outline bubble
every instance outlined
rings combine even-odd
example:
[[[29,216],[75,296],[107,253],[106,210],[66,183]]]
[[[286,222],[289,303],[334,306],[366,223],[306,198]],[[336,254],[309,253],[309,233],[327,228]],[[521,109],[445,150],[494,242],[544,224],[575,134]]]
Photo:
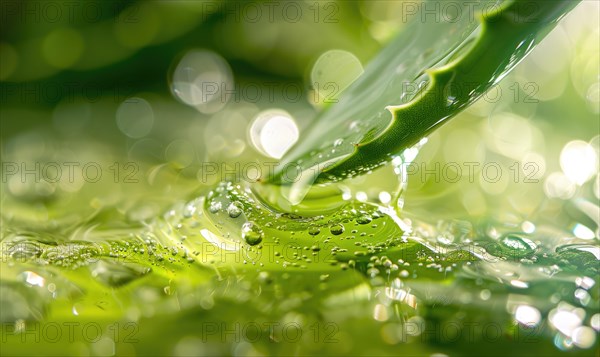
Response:
[[[117,124],[121,132],[131,138],[140,138],[149,134],[153,127],[154,123],[154,111],[148,102],[142,98],[134,97],[126,100],[117,108],[116,117]]]
[[[520,257],[524,257],[533,254],[537,248],[536,244],[532,241],[524,236],[512,233],[508,233],[500,241],[500,243],[504,249],[504,251],[512,256]]]
[[[256,149],[263,154],[272,158],[280,159],[291,146],[295,144],[299,136],[299,130],[294,120],[290,114],[284,111],[271,109],[260,113],[254,120],[251,126],[249,135],[252,143]]]
[[[345,229],[343,225],[338,223],[330,226],[330,230],[331,234],[335,235],[339,235],[343,233],[345,230]]]
[[[245,222],[242,227],[242,237],[246,242],[248,244],[253,246],[259,244],[263,240],[264,234],[263,230],[257,225],[253,222]]]
[[[233,76],[230,68],[226,61],[219,55],[211,51],[199,50],[192,50],[186,54],[179,62],[172,73],[171,84],[171,88],[174,95],[185,104],[195,107],[198,111],[208,114],[217,112],[223,108],[232,96],[223,92],[233,90]]]

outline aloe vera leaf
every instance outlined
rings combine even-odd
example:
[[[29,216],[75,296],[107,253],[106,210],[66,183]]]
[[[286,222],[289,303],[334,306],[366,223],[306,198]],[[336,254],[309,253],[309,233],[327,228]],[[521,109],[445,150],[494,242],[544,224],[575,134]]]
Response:
[[[418,19],[428,19],[418,15],[405,31],[367,67],[365,74],[345,92],[339,102],[319,117],[294,148],[284,156],[279,167],[267,181],[279,184],[289,184],[297,178],[286,178],[284,169],[293,163],[306,175],[310,169],[314,183],[336,181],[366,173],[392,160],[395,155],[410,147],[471,104],[497,83],[529,53],[579,1],[510,0],[495,8],[489,3],[481,3],[479,9],[488,9],[476,13],[477,21],[472,23],[467,18],[449,24],[434,21],[419,24]],[[405,88],[414,88],[422,73],[430,79],[427,86],[411,95]],[[402,99],[410,98],[406,103],[398,105]],[[392,90],[404,90],[400,96]],[[418,65],[428,65],[426,69],[420,69]],[[399,51],[401,55],[395,55],[392,51]],[[424,56],[432,59],[424,61]]]

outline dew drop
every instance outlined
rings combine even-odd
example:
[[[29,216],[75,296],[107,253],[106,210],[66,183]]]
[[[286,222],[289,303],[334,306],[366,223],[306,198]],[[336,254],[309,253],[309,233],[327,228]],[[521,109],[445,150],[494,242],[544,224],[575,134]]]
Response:
[[[513,256],[522,257],[528,256],[534,253],[537,247],[535,243],[529,239],[519,234],[509,233],[504,236],[500,241],[500,243],[504,250]]]
[[[315,236],[319,234],[320,234],[320,228],[316,226],[311,226],[310,228],[309,226],[308,232],[310,235]]]
[[[372,218],[371,216],[367,214],[364,214],[360,216],[356,219],[356,222],[362,225],[371,223],[372,222]]]
[[[338,223],[331,226],[330,225],[330,230],[331,234],[336,235],[338,235],[342,234],[345,230],[344,226],[343,225]]]
[[[246,243],[250,245],[256,245],[260,243],[264,237],[264,233],[262,229],[257,225],[253,222],[245,222],[242,227],[242,236]]]
[[[236,218],[240,216],[242,212],[241,208],[236,205],[235,203],[231,203],[227,208],[227,212],[230,218]]]
[[[213,214],[218,212],[222,207],[222,206],[221,202],[213,200],[210,204],[209,207],[209,212],[213,213]]]

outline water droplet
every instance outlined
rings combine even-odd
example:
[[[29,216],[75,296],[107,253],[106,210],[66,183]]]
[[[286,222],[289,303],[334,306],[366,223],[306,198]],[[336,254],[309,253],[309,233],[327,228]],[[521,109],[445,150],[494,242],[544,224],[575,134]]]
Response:
[[[520,257],[525,257],[530,255],[534,253],[537,248],[535,243],[529,239],[519,234],[510,233],[505,235],[501,238],[500,243],[504,251],[509,254],[513,256]]]
[[[259,273],[258,278],[262,283],[271,283],[272,281],[272,279],[269,273],[265,271],[263,271]]]
[[[119,287],[127,284],[149,273],[152,269],[131,263],[124,264],[100,260],[94,264],[90,265],[91,275],[100,282],[108,286],[115,287]]]
[[[371,223],[372,222],[372,218],[371,216],[367,214],[362,214],[364,215],[359,216],[356,220],[357,223],[362,225]]]
[[[32,242],[24,241],[20,241],[15,244],[8,249],[11,258],[16,260],[25,261],[39,256],[42,252],[41,247],[37,244]]]
[[[241,208],[235,203],[232,203],[228,206],[227,211],[228,215],[232,218],[236,218],[240,216],[242,212]]]
[[[256,245],[260,243],[264,237],[264,233],[262,229],[257,225],[253,222],[245,222],[242,227],[242,236],[246,243],[250,245]]]
[[[310,228],[309,226],[308,232],[310,235],[315,236],[319,234],[320,232],[320,228],[316,226],[311,226]]]
[[[331,226],[330,225],[330,230],[331,234],[336,235],[338,235],[342,234],[345,230],[344,226],[343,225],[338,223]]]
[[[218,212],[222,207],[222,206],[221,202],[212,200],[209,207],[209,212],[213,213],[213,214]]]

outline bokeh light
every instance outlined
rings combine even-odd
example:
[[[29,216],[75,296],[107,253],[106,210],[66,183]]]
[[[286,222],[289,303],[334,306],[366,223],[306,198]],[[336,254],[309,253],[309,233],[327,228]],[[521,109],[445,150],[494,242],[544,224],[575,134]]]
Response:
[[[281,110],[267,110],[258,114],[251,125],[249,135],[251,141],[256,149],[264,155],[273,158],[280,159],[291,146],[298,140],[299,134],[298,128],[294,120],[289,113]]]

